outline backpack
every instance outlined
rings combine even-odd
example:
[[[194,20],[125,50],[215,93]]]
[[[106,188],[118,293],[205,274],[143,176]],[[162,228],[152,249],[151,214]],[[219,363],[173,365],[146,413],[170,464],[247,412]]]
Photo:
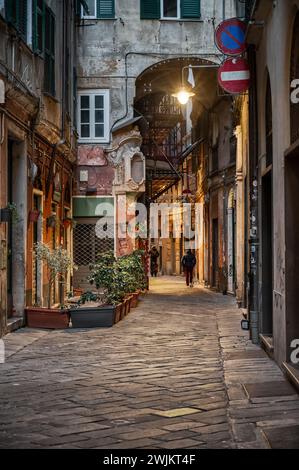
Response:
[[[192,254],[188,254],[184,256],[182,260],[183,267],[189,268],[193,268],[195,266],[196,260],[194,255]]]

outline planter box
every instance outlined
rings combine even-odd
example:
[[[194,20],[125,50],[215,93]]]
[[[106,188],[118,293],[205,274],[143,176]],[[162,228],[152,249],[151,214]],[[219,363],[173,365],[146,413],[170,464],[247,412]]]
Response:
[[[138,304],[138,300],[139,294],[138,292],[134,292],[133,294],[132,292],[131,308],[136,308]]]
[[[25,309],[26,317],[26,322],[28,327],[33,328],[59,329],[63,329],[68,328],[69,324],[70,316],[69,311],[65,309],[51,309],[39,307],[28,307]]]
[[[84,307],[74,309],[70,309],[70,313],[72,322],[72,328],[85,328],[108,327],[112,327],[115,322],[115,306],[95,307],[90,308],[82,306]]]
[[[121,315],[120,319],[123,319],[126,315],[126,308],[127,308],[125,300],[124,300],[121,305]]]
[[[115,306],[115,314],[114,323],[118,323],[122,318],[122,308],[123,308],[122,304],[119,304]]]
[[[131,304],[132,296],[128,296],[125,300],[125,301],[126,306],[125,315],[128,315],[130,311],[131,307]]]

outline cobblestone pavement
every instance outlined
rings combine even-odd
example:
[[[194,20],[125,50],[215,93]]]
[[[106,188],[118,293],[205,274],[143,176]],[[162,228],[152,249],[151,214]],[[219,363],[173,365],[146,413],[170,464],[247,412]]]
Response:
[[[110,329],[52,331],[24,329],[6,336],[6,364],[0,364],[0,448],[165,448],[269,448],[268,431],[289,429],[299,424],[299,397],[288,384],[278,366],[248,340],[248,334],[240,330],[241,312],[236,309],[234,299],[197,287],[188,290],[180,277],[164,277],[153,280],[151,291],[125,319]]]

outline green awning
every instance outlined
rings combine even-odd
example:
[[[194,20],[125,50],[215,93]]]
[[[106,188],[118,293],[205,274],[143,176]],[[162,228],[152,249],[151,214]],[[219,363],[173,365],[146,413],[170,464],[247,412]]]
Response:
[[[114,214],[114,197],[96,197],[80,196],[78,197],[73,197],[73,217],[97,217],[105,215],[112,217]]]

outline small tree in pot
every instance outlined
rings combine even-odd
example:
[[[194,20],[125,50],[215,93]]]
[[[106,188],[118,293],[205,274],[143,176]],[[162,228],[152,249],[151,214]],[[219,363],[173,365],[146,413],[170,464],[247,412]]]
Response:
[[[57,279],[60,279],[61,286],[64,286],[67,273],[72,268],[76,268],[66,250],[61,247],[54,249],[50,249],[48,245],[39,242],[34,245],[34,250],[37,261],[45,262],[48,280],[48,289],[47,308],[37,307],[29,307],[26,309],[28,326],[34,327],[57,328],[63,328],[68,326],[69,320],[69,315],[68,311],[64,306],[64,289],[61,289],[60,308],[51,308],[51,300],[53,287]]]

